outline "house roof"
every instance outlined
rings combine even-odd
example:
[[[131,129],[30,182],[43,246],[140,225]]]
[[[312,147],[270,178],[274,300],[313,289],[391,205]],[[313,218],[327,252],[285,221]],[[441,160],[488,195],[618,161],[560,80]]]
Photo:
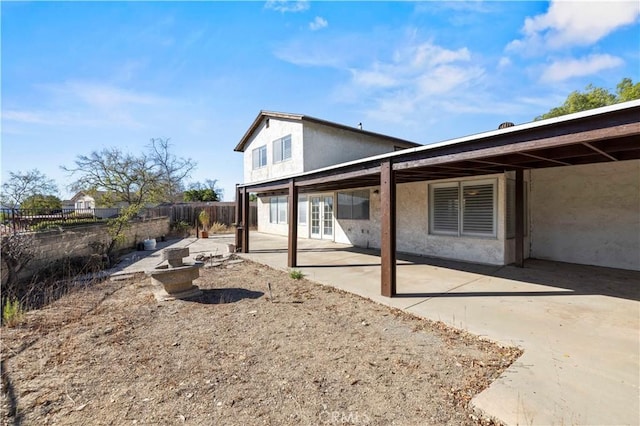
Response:
[[[92,193],[96,195],[91,194],[87,191],[79,191],[68,201],[75,202],[79,198],[82,196],[89,196],[95,199],[97,195],[98,196],[101,196],[106,194],[108,192],[104,191],[95,191]]]
[[[421,146],[420,144],[402,139],[390,136],[364,130],[354,127],[316,118],[311,116],[299,114],[278,112],[268,111],[262,110],[258,115],[233,151],[244,152],[245,148],[252,136],[257,130],[264,119],[269,118],[274,118],[299,121],[304,121],[355,133],[362,134],[378,138],[382,138],[401,147],[408,148]]]
[[[303,192],[340,189],[380,185],[381,164],[390,162],[396,174],[396,183],[454,178],[491,174],[520,169],[531,169],[640,159],[640,101],[632,101],[610,106],[505,128],[437,143],[361,159],[276,179],[238,185],[257,193],[286,192],[290,181],[294,178],[296,186]]]

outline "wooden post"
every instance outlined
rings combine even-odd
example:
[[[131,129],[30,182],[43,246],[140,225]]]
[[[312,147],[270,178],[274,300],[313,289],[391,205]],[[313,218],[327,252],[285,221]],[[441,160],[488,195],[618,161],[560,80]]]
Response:
[[[515,184],[515,262],[518,267],[524,267],[524,220],[525,214],[524,207],[524,184],[523,169],[517,169],[515,172],[516,177]]]
[[[293,268],[297,266],[297,232],[298,200],[298,190],[293,179],[289,182],[288,219],[288,267]]]
[[[381,178],[380,185],[381,207],[381,295],[388,297],[393,297],[396,293],[396,193],[395,176],[391,161],[386,161],[381,166]]]
[[[249,218],[250,209],[249,202],[249,198],[250,194],[246,187],[242,187],[242,220],[243,228],[242,249],[242,253],[249,253],[249,227],[250,223]]]
[[[242,251],[242,234],[243,236],[242,229],[242,193],[240,188],[236,184],[236,195],[235,218],[236,227],[235,238],[236,251]]]

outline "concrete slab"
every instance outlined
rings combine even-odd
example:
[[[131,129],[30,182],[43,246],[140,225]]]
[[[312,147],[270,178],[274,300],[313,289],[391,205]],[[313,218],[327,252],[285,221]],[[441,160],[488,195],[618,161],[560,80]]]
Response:
[[[311,280],[342,289],[432,320],[439,321],[506,345],[515,345],[524,349],[524,354],[498,380],[472,401],[477,408],[507,424],[565,425],[570,424],[640,424],[640,273],[636,272],[544,261],[528,260],[524,268],[487,266],[402,255],[398,262],[398,296],[390,299],[380,296],[380,260],[376,252],[324,241],[299,239],[298,268]],[[251,252],[241,256],[287,271],[287,239],[283,237],[251,232],[250,237]]]
[[[121,262],[109,271],[111,275],[112,279],[121,275],[150,271],[163,263],[163,249],[168,248],[189,248],[189,257],[184,259],[185,262],[195,262],[198,256],[212,257],[221,256],[228,256],[228,244],[232,244],[235,240],[234,234],[215,234],[206,239],[198,238],[189,238],[173,240],[169,240],[165,242],[157,242],[155,250],[149,251],[135,251],[124,257]]]

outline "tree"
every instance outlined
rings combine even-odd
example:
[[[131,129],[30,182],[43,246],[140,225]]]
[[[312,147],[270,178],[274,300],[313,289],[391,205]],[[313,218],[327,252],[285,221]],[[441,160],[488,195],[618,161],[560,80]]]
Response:
[[[159,192],[158,186],[160,179],[158,171],[154,168],[151,159],[145,155],[137,157],[131,154],[122,152],[119,148],[106,148],[100,151],[94,151],[88,155],[79,155],[75,161],[75,167],[63,167],[64,170],[78,176],[72,186],[75,191],[85,191],[94,196],[99,191],[105,191],[101,204],[112,205],[118,202],[123,202],[129,205],[140,206],[147,202],[154,202]]]
[[[584,93],[577,91],[570,93],[563,105],[553,108],[548,112],[534,119],[538,120],[556,117],[572,113],[610,105],[636,99],[640,99],[640,83],[633,84],[632,80],[628,78],[624,78],[617,86],[616,93],[612,93],[607,89],[595,87],[590,84],[586,87]]]
[[[217,180],[206,179],[204,183],[196,182],[191,184],[189,189],[183,192],[184,201],[191,202],[197,201],[204,202],[211,202],[220,201],[223,196],[223,190],[216,187]]]
[[[37,195],[49,195],[57,193],[58,189],[54,181],[36,169],[22,173],[21,171],[15,172],[10,172],[8,180],[2,184],[2,190],[0,194],[0,199],[4,207],[15,209],[21,206],[27,198]]]
[[[617,95],[619,102],[624,102],[637,99],[640,99],[640,81],[634,85],[631,79],[625,77],[617,86]]]
[[[62,209],[62,202],[58,196],[52,195],[45,195],[37,194],[26,198],[21,205],[22,209],[36,210],[42,212],[47,212],[53,210],[58,210]]]
[[[163,201],[169,201],[168,194],[180,187],[182,179],[189,174],[196,164],[191,160],[179,158],[169,152],[168,140],[153,139],[148,153],[143,153],[137,156],[113,147],[93,152],[88,155],[80,155],[76,158],[74,167],[61,167],[66,171],[78,177],[71,187],[77,191],[82,190],[96,197],[99,190],[105,192],[97,201],[105,205],[113,205],[121,202],[128,205],[120,211],[119,217],[109,220],[109,232],[112,239],[105,253],[111,254],[116,245],[123,240],[125,231],[131,220],[137,216],[145,204]]]
[[[195,162],[191,159],[179,158],[170,152],[170,146],[169,139],[152,138],[149,148],[150,152],[149,155],[152,162],[158,170],[158,186],[160,198],[164,201],[175,202],[179,201],[183,187],[183,182],[197,166]]]

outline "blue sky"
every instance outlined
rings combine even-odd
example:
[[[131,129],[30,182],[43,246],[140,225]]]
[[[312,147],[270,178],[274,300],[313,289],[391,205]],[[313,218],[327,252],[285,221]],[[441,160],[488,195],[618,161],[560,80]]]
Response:
[[[639,2],[439,2],[295,2],[1,2],[2,179],[11,171],[38,169],[58,182],[62,198],[71,196],[66,186],[73,180],[59,166],[71,166],[76,155],[114,146],[139,154],[153,137],[169,137],[176,155],[193,158],[199,165],[190,180],[217,179],[228,201],[233,199],[235,184],[242,181],[242,155],[232,150],[261,109],[305,114],[355,127],[361,121],[365,129],[426,144],[494,129],[504,120],[522,124],[562,103],[571,90],[583,90],[588,83],[613,90],[624,76],[640,81],[640,6]]]

